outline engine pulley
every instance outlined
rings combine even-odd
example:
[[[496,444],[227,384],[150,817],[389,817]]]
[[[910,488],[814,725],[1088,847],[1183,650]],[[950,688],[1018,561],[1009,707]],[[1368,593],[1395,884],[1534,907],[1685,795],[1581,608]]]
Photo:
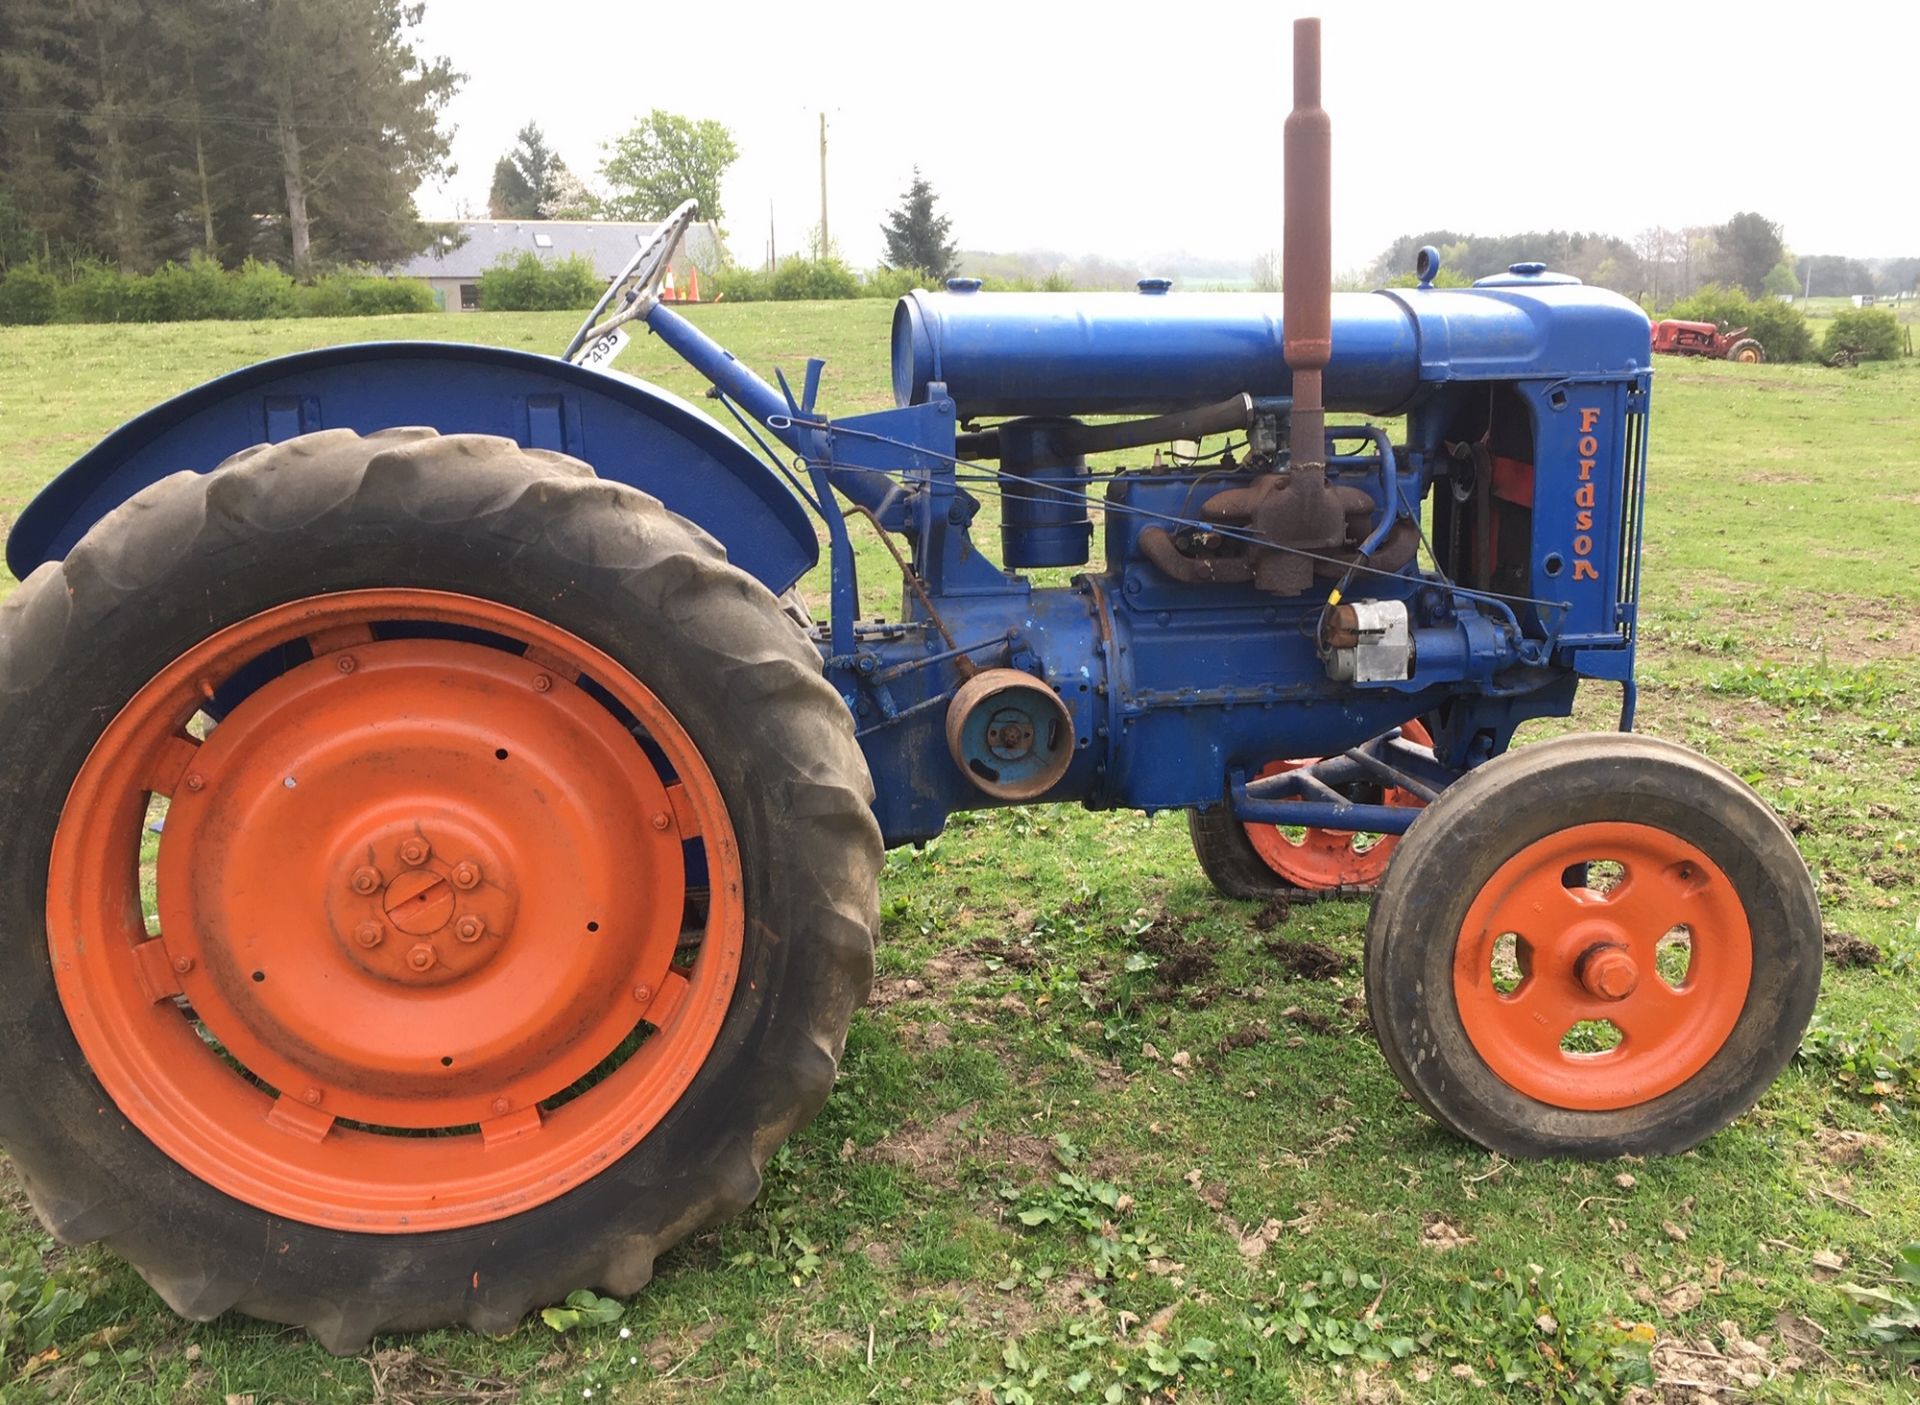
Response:
[[[983,792],[1000,799],[1019,801],[1038,798],[1061,780],[1071,762],[1075,741],[1071,716],[1061,699],[1044,682],[1016,668],[994,668],[977,673],[957,691],[947,710],[946,736],[954,762]]]

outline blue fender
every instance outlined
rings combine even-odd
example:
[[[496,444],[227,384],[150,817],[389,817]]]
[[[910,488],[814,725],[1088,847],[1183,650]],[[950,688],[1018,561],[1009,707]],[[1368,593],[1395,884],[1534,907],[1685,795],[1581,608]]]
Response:
[[[265,361],[207,382],[128,421],[56,477],[21,513],[6,543],[7,565],[21,579],[44,561],[63,557],[94,522],[141,489],[178,470],[207,471],[242,448],[332,427],[364,432],[405,424],[505,436],[529,447],[560,450],[590,463],[600,477],[640,488],[719,539],[735,563],[777,594],[792,586],[819,558],[809,513],[775,473],[714,421],[669,392],[633,379],[574,366],[551,357],[503,348],[432,342],[389,342],[338,346]]]

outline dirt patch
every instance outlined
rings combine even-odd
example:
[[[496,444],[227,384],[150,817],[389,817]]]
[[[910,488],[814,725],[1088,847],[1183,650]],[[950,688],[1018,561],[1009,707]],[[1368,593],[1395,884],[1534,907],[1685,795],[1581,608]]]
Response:
[[[717,1334],[727,1319],[719,1317],[711,1317],[682,1332],[657,1336],[647,1343],[641,1354],[648,1365],[657,1372],[682,1364]]]
[[[1817,1127],[1813,1134],[1819,1158],[1829,1166],[1850,1167],[1872,1161],[1886,1144],[1886,1137],[1870,1132]]]
[[[990,968],[996,963],[1018,972],[1026,972],[1035,969],[1040,963],[1040,956],[1031,948],[1025,945],[1009,944],[994,937],[986,937],[975,942],[967,951],[971,954],[977,956]]]
[[[1330,947],[1311,940],[1292,941],[1282,938],[1272,938],[1261,945],[1290,978],[1317,981],[1327,980],[1346,971],[1350,963],[1347,957]]]
[[[1447,1251],[1474,1243],[1474,1237],[1465,1233],[1457,1223],[1440,1214],[1429,1214],[1424,1220],[1421,1235],[1421,1242],[1424,1247],[1438,1251]]]
[[[902,1001],[926,997],[927,991],[926,983],[915,977],[898,976],[879,979],[874,982],[867,1003],[869,1008],[883,1008]]]
[[[923,1181],[947,1190],[959,1185],[961,1165],[969,1158],[981,1159],[1007,1169],[1022,1169],[1036,1173],[1053,1166],[1052,1147],[1042,1139],[1014,1131],[977,1128],[969,1125],[978,1112],[977,1104],[968,1104],[929,1122],[912,1121],[866,1149],[865,1158],[905,1168]]]
[[[1783,1312],[1775,1320],[1774,1331],[1747,1338],[1738,1325],[1728,1320],[1718,1323],[1717,1341],[1711,1336],[1689,1337],[1663,1336],[1656,1339],[1649,1350],[1657,1385],[1653,1388],[1634,1387],[1625,1398],[1629,1405],[1647,1405],[1745,1398],[1769,1382],[1787,1383],[1800,1371],[1829,1359],[1820,1339],[1821,1329],[1809,1320]]]
[[[1268,932],[1285,924],[1291,916],[1291,906],[1285,899],[1278,897],[1270,898],[1253,916],[1252,925],[1257,931]]]
[[[1319,1034],[1329,1034],[1333,1032],[1334,1022],[1330,1017],[1324,1014],[1297,1006],[1287,1006],[1281,1013],[1281,1018],[1305,1027]]]
[[[1878,946],[1852,935],[1829,928],[1823,933],[1823,943],[1826,960],[1838,968],[1871,968],[1880,965],[1884,959],[1884,954]]]
[[[1236,1028],[1221,1037],[1216,1046],[1216,1054],[1223,1056],[1236,1050],[1255,1046],[1269,1041],[1273,1035],[1264,1021],[1257,1021],[1252,1024]]]
[[[492,1375],[476,1375],[447,1365],[408,1347],[375,1350],[366,1358],[375,1405],[485,1405],[519,1398],[523,1385]]]
[[[1154,972],[1160,983],[1152,998],[1169,999],[1180,988],[1202,980],[1216,969],[1218,944],[1211,939],[1195,936],[1162,917],[1134,936],[1135,945],[1156,958]]]

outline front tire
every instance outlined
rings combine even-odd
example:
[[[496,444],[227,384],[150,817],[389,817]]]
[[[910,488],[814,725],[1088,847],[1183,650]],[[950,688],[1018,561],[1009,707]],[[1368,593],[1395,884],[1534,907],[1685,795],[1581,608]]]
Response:
[[[333,1352],[359,1351],[375,1332],[461,1322],[495,1333],[578,1287],[637,1292],[665,1248],[752,1202],[767,1158],[827,1097],[850,1018],[869,986],[881,848],[868,778],[845,708],[776,601],[697,527],[570,459],[498,439],[405,429],[365,436],[334,430],[244,452],[213,473],[166,478],[102,519],[63,561],[42,566],[0,609],[0,779],[16,817],[0,834],[0,1133],[45,1224],[66,1242],[106,1241],[187,1318],[233,1311],[305,1327]],[[157,796],[167,801],[144,923],[139,846]]]
[[[1680,746],[1639,736],[1608,734],[1559,738],[1496,758],[1446,789],[1409,831],[1379,892],[1367,929],[1365,983],[1370,1016],[1383,1053],[1405,1087],[1441,1124],[1482,1146],[1511,1157],[1605,1157],[1683,1153],[1748,1110],[1791,1059],[1810,1020],[1822,972],[1821,924],[1812,880],[1785,827],[1756,794],[1723,768]]]

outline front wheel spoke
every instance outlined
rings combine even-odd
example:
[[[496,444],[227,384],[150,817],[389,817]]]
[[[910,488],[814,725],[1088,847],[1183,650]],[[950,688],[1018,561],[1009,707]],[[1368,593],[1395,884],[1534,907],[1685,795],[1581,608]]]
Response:
[[[543,1115],[537,1104],[492,1117],[479,1124],[484,1148],[488,1150],[538,1134],[544,1126]]]
[[[170,797],[184,784],[202,743],[183,730],[166,738],[157,749],[145,780],[145,787],[153,793]]]
[[[351,648],[374,643],[374,633],[371,623],[355,622],[317,630],[304,637],[315,658]]]
[[[268,1124],[293,1137],[317,1144],[326,1139],[335,1121],[334,1115],[321,1109],[316,1102],[281,1094],[276,1099],[266,1118]]]

